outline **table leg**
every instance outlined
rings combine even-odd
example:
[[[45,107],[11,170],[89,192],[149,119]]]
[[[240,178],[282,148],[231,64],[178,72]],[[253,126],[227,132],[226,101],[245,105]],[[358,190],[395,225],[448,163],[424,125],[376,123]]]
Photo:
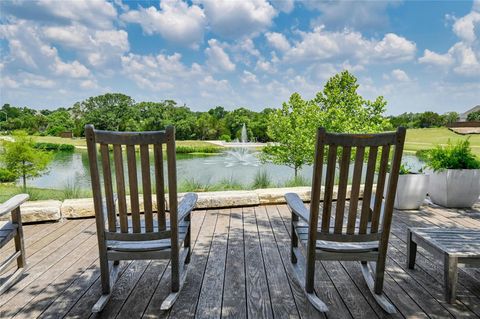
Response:
[[[407,232],[407,265],[409,269],[414,269],[416,257],[417,248],[417,244],[412,240],[412,233],[410,229],[408,229]]]
[[[444,272],[445,294],[445,298],[448,303],[454,303],[456,298],[456,289],[458,278],[458,261],[456,257],[449,256],[448,254],[445,254],[444,261]]]

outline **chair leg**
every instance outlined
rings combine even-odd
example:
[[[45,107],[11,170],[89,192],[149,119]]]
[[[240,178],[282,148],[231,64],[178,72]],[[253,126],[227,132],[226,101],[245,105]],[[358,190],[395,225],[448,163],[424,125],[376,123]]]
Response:
[[[183,287],[186,277],[187,272],[187,268],[182,266],[183,270],[182,270],[179,278],[178,289],[175,291],[173,288],[173,280],[172,283],[172,291],[164,300],[161,305],[160,309],[163,311],[171,309],[171,308],[180,295],[180,292]],[[173,272],[173,268],[172,266],[172,270]]]
[[[297,263],[297,259],[295,253],[295,248],[299,247],[298,246],[298,238],[297,234],[295,230],[294,223],[296,221],[298,221],[298,217],[294,214],[292,212],[291,221],[291,232],[292,236],[291,241],[291,249],[290,253],[291,257],[291,261],[294,265],[295,264]]]
[[[305,291],[306,296],[309,301],[318,311],[323,312],[327,312],[328,308],[326,304],[316,295],[312,284],[312,288],[310,292],[306,289],[305,281],[306,275],[305,267],[306,263],[305,264],[305,259],[302,254],[298,250],[298,248],[294,248],[293,253],[294,254],[298,253],[298,257],[295,258],[301,259],[296,263],[292,264],[295,276],[302,289]]]
[[[191,255],[191,224],[189,224],[184,242],[184,247],[188,248],[188,251],[185,260],[185,264],[189,264],[190,263]]]
[[[396,310],[392,303],[385,296],[382,291],[383,285],[383,280],[384,270],[380,271],[378,264],[375,271],[372,270],[370,263],[365,262],[361,262],[362,273],[368,287],[376,301],[381,307],[385,311],[390,314],[396,313]],[[375,289],[380,286],[380,293]],[[373,273],[375,273],[375,282],[373,277]],[[377,282],[381,283],[377,287]]]
[[[23,268],[18,268],[0,287],[0,295],[7,290],[20,279],[21,275],[24,273],[25,269],[25,268],[21,267]]]
[[[92,308],[92,313],[97,313],[102,311],[108,302],[110,298],[112,289],[118,277],[119,273],[119,261],[113,261],[109,262],[106,257],[101,255],[100,262],[101,274],[102,290],[102,294],[96,303]]]

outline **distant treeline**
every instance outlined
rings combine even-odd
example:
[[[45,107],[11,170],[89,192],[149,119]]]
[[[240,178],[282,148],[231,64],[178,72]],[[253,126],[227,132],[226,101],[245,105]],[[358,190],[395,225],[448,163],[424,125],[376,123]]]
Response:
[[[97,129],[125,131],[161,130],[170,125],[175,125],[177,140],[208,140],[217,139],[229,141],[240,137],[242,125],[246,124],[249,140],[255,139],[260,142],[270,142],[267,132],[268,115],[274,110],[270,108],[257,112],[241,107],[229,112],[222,106],[215,107],[206,112],[195,112],[185,105],[178,105],[174,100],[167,100],[160,102],[136,102],[129,96],[117,93],[111,93],[89,98],[81,102],[77,102],[71,108],[59,108],[55,110],[36,110],[25,107],[15,107],[5,103],[0,110],[0,131],[26,130],[29,134],[58,136],[60,132],[72,131],[75,137],[84,136],[84,124],[94,124]],[[410,128],[421,128],[445,126],[449,123],[457,121],[458,113],[452,112],[441,115],[434,112],[406,113],[396,116],[389,116],[391,128],[402,126]]]

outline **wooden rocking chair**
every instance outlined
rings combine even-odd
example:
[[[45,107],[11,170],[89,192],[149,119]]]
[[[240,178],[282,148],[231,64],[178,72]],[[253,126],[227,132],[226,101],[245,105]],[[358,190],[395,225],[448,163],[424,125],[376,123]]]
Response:
[[[189,262],[191,250],[190,227],[190,214],[197,202],[197,194],[187,193],[179,204],[177,200],[175,132],[174,127],[167,127],[166,131],[148,132],[112,132],[96,130],[92,125],[86,125],[85,130],[87,142],[95,209],[101,273],[102,295],[93,307],[92,312],[100,312],[108,302],[114,284],[117,278],[120,260],[160,259],[171,259],[171,293],[163,302],[160,309],[169,310],[177,298],[184,281],[186,273],[186,266]],[[170,218],[166,222],[165,203],[165,191],[162,144],[166,144]],[[155,180],[156,212],[153,208],[149,146],[153,149],[154,174]],[[139,190],[137,176],[136,152],[139,148],[140,167],[143,192],[143,211],[140,207]],[[126,151],[130,205],[130,210],[127,206],[123,154],[124,149]],[[103,173],[104,197],[102,193],[97,152],[98,143],[100,148],[100,160]],[[112,175],[110,149],[113,149],[114,170]],[[116,195],[114,195],[113,179],[115,179]]]
[[[294,265],[295,271],[301,284],[305,290],[308,300],[321,312],[329,311],[327,305],[314,293],[314,282],[315,260],[360,261],[362,272],[368,286],[379,305],[388,313],[395,313],[395,308],[382,293],[386,258],[395,196],[405,136],[405,128],[398,128],[397,132],[374,134],[342,134],[326,133],[325,129],[319,128],[317,136],[310,209],[306,208],[297,194],[289,193],[285,195],[292,217],[291,261]],[[355,157],[349,207],[345,208],[351,155],[355,149]],[[339,157],[339,180],[335,212],[332,207],[337,157]],[[392,145],[394,149],[385,200],[383,200],[384,190]],[[363,197],[359,219],[357,217],[360,187],[364,182]],[[380,163],[377,177],[375,194],[373,194],[375,173],[377,165],[377,156],[381,148]],[[322,176],[324,155],[327,160],[325,178],[325,185],[322,190]],[[320,198],[323,194],[323,205],[322,214],[319,222]],[[365,175],[363,174],[365,153],[368,152]]]
[[[13,239],[14,241],[14,253],[0,262],[0,275],[6,270],[10,264],[16,261],[17,265],[17,269],[7,278],[3,282],[0,286],[0,294],[9,289],[20,277],[23,274],[26,267],[25,251],[23,237],[23,231],[21,218],[20,205],[27,201],[29,198],[29,194],[20,194],[11,198],[0,205],[0,217],[11,213],[11,220],[0,221],[0,248],[3,247]]]

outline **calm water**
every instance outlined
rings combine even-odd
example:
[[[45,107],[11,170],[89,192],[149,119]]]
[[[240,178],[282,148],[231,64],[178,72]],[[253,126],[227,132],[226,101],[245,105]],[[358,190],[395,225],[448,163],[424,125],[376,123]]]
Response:
[[[255,174],[262,170],[266,171],[274,183],[280,185],[293,178],[294,174],[293,169],[285,166],[268,163],[262,164],[257,158],[255,153],[249,151],[245,153],[226,152],[220,155],[199,156],[185,155],[177,155],[177,177],[180,182],[184,180],[194,180],[204,184],[213,184],[226,179],[235,181],[244,185],[250,185],[253,181]],[[87,152],[78,150],[72,153],[56,153],[47,173],[40,177],[29,180],[27,185],[36,187],[62,189],[68,184],[75,184],[84,189],[90,189],[90,176]],[[404,154],[403,161],[408,163],[414,169],[420,168],[422,164],[414,155],[410,155]],[[312,166],[307,166],[300,171],[300,175],[310,181],[312,173]],[[136,164],[139,165],[138,159]]]

